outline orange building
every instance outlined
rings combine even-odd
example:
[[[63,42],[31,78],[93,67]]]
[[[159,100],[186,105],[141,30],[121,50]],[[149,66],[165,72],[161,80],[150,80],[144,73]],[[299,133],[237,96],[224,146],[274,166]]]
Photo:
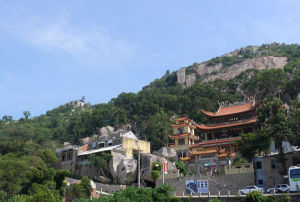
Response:
[[[249,102],[238,103],[227,105],[221,105],[216,112],[201,111],[209,118],[210,124],[197,124],[190,120],[199,131],[201,135],[200,142],[196,144],[189,145],[188,155],[180,159],[193,164],[195,164],[196,171],[200,173],[200,168],[212,170],[222,170],[225,165],[231,164],[232,160],[238,156],[238,149],[237,140],[241,139],[241,134],[255,131],[255,124],[257,120],[255,116],[255,110],[259,104],[253,100]]]

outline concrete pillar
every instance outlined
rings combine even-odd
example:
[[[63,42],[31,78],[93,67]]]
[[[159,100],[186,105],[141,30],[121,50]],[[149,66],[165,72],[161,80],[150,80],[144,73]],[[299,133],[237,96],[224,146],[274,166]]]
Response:
[[[205,141],[207,141],[207,132],[205,132]]]

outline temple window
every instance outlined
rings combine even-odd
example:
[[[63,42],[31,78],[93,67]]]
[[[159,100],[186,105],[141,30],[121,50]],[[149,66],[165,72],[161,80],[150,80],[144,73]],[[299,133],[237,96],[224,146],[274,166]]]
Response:
[[[240,119],[237,117],[231,117],[230,116],[229,121],[238,121]]]
[[[184,145],[185,143],[185,139],[184,138],[180,138],[179,140],[178,138],[178,145]]]
[[[178,134],[180,134],[184,133],[184,128],[178,128]]]

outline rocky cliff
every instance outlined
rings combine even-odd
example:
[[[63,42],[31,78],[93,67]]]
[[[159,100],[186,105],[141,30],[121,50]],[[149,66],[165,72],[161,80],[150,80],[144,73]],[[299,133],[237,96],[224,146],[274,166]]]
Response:
[[[189,71],[194,73],[188,74],[185,67],[177,71],[177,81],[181,86],[185,87],[189,87],[195,84],[197,78],[201,76],[205,76],[201,82],[203,83],[217,79],[223,79],[228,80],[233,78],[238,75],[242,72],[248,69],[255,69],[260,70],[276,68],[283,68],[287,63],[287,57],[264,56],[264,57],[253,58],[247,59],[240,63],[232,65],[228,67],[224,67],[223,63],[219,63],[211,66],[206,62],[199,64],[194,65],[190,67]]]
[[[191,66],[182,68],[176,72],[177,77],[177,81],[183,88],[192,86],[199,81],[203,83],[219,79],[229,80],[235,77],[245,70],[252,69],[263,70],[275,68],[282,68],[288,63],[288,58],[283,54],[274,53],[274,50],[270,51],[270,47],[276,46],[278,44],[272,44],[265,46],[252,46],[244,48],[239,49],[224,55],[205,62],[199,64],[195,63]]]

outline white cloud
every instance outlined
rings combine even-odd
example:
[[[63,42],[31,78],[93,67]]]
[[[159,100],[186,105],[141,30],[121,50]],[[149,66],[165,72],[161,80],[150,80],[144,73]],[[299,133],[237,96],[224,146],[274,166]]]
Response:
[[[107,64],[111,62],[119,62],[134,55],[135,47],[123,40],[115,37],[102,27],[97,25],[86,29],[81,28],[77,25],[70,24],[70,16],[66,13],[57,17],[54,19],[46,19],[24,10],[12,12],[8,11],[4,12],[9,16],[0,15],[0,28],[12,35],[20,38],[31,44],[41,49],[52,52],[61,51],[71,55],[85,62],[92,63],[98,63]]]

